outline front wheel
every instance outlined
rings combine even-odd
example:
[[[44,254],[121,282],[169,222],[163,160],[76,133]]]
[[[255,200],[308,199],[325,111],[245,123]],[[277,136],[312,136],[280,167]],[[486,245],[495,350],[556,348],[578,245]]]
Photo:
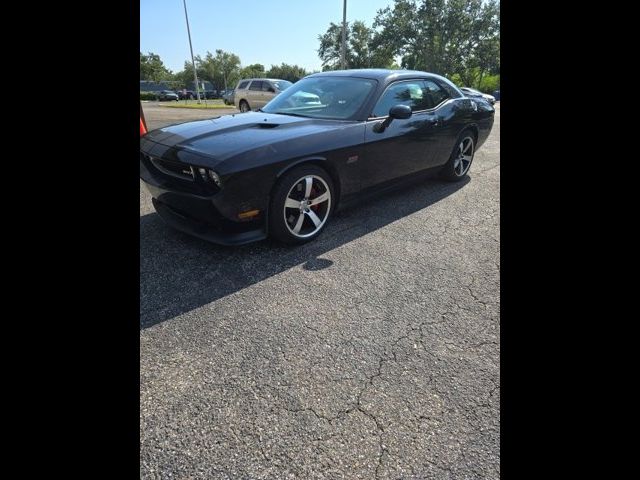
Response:
[[[289,244],[300,244],[305,243],[317,237],[325,227],[335,205],[334,188],[332,180],[325,170],[315,165],[307,165],[295,168],[283,176],[278,182],[273,193],[269,214],[270,234],[279,241]]]
[[[244,113],[248,112],[250,109],[249,105],[245,100],[241,100],[239,105],[240,109],[241,112]]]
[[[474,156],[475,140],[473,133],[467,130],[459,136],[449,160],[444,166],[441,174],[444,179],[450,181],[461,181],[469,171]]]

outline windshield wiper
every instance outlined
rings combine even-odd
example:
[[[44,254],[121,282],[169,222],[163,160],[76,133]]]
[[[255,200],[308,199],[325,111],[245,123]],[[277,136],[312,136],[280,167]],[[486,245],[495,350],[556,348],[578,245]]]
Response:
[[[277,112],[270,112],[276,114],[280,114],[298,117],[305,118],[314,118],[308,116],[296,113],[275,111]]]

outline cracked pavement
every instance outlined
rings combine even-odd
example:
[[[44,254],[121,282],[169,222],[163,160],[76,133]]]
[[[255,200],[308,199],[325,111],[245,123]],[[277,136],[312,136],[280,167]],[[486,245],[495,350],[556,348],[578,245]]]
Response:
[[[500,304],[499,155],[500,107],[498,103],[492,135],[477,153],[467,182],[453,185],[435,179],[424,181],[337,214],[317,241],[293,249],[267,241],[236,248],[214,246],[169,229],[155,213],[146,190],[141,185],[140,200],[140,477],[146,479],[495,479],[500,477]],[[145,114],[150,127],[188,119],[203,112],[177,111],[171,119],[156,116],[157,107],[145,103]]]

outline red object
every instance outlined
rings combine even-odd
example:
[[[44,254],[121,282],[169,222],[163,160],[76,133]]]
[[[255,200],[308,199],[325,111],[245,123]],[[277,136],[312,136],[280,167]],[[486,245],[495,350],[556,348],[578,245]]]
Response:
[[[145,119],[141,100],[140,103],[140,136],[144,136],[147,132],[146,119]]]

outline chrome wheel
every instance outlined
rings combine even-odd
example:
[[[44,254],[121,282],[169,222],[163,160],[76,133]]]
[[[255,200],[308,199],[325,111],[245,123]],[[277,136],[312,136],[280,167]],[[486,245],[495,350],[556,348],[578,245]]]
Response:
[[[286,198],[283,211],[285,224],[292,235],[299,238],[306,238],[312,236],[322,228],[328,217],[331,209],[331,192],[328,185],[321,177],[314,175],[306,175],[295,182],[289,191]]]
[[[456,175],[460,177],[466,174],[472,162],[474,153],[474,145],[472,136],[468,136],[463,138],[458,146],[457,155],[454,161],[454,171]]]

